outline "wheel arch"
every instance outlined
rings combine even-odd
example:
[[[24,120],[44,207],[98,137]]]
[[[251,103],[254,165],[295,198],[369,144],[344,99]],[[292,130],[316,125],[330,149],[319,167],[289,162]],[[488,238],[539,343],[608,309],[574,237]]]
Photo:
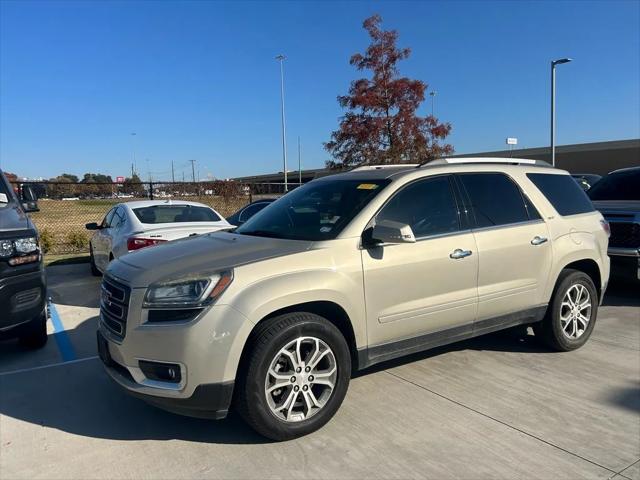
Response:
[[[588,275],[593,282],[596,288],[599,300],[601,296],[603,288],[602,276],[600,267],[594,259],[590,258],[581,258],[583,259],[574,260],[564,265],[557,273],[553,287],[554,291],[557,286],[560,275],[564,270],[569,269],[580,271]]]
[[[296,303],[273,311],[265,315],[255,324],[243,346],[238,367],[238,372],[241,372],[244,367],[246,360],[256,338],[261,329],[260,327],[268,320],[288,313],[301,312],[312,313],[324,318],[335,326],[342,334],[346,341],[349,348],[352,366],[352,370],[357,370],[358,366],[358,362],[357,345],[355,333],[351,319],[344,308],[336,302],[325,300]]]

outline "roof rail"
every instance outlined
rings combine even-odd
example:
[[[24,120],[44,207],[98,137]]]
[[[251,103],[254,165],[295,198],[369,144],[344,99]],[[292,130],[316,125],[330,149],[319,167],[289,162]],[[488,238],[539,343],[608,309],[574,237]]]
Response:
[[[459,157],[455,158],[442,158],[427,162],[423,162],[417,166],[420,167],[426,165],[433,166],[437,165],[458,164],[502,164],[525,165],[540,166],[551,167],[551,164],[543,160],[515,158],[495,157]]]
[[[375,170],[379,170],[391,168],[412,167],[417,167],[421,164],[406,164],[393,164],[371,165],[365,165],[353,168],[353,169],[349,171]]]

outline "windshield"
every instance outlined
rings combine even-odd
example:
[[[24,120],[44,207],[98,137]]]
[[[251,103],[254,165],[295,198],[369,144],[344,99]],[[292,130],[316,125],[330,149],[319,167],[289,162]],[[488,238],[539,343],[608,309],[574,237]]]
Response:
[[[141,223],[148,224],[174,223],[187,222],[216,222],[221,220],[219,216],[212,210],[208,208],[189,205],[162,205],[132,209],[135,215]]]
[[[388,180],[363,181],[359,180],[340,180],[330,181],[325,180],[310,183],[294,190],[259,212],[235,231],[235,233],[276,238],[316,241],[334,239],[356,215],[367,204],[388,184]]]
[[[3,173],[1,171],[0,174],[0,204],[4,204],[10,202],[11,200],[11,194],[10,192],[8,183],[5,178]]]
[[[631,171],[621,172],[610,174],[604,177],[588,190],[587,195],[593,200],[640,200],[640,169]]]

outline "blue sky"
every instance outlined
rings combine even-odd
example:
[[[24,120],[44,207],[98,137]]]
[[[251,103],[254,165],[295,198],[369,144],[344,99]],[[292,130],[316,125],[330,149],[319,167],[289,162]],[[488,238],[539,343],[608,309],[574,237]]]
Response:
[[[135,149],[138,169],[146,179],[148,164],[154,178],[170,178],[170,163],[174,160],[178,177],[191,174],[188,159],[196,159],[201,178],[210,175],[220,178],[281,170],[279,71],[274,55],[286,53],[285,76],[287,125],[290,168],[297,168],[296,138],[302,138],[303,168],[321,167],[329,157],[321,145],[336,127],[342,111],[335,100],[358,74],[348,63],[350,55],[365,48],[369,40],[360,23],[376,11],[384,17],[384,27],[400,31],[399,45],[412,47],[413,55],[400,64],[401,74],[423,80],[436,90],[436,115],[454,126],[449,140],[458,153],[503,149],[506,136],[516,136],[523,147],[548,145],[550,59],[571,56],[575,62],[558,67],[557,144],[633,138],[640,137],[640,1],[489,2],[226,2],[116,1],[33,2],[0,0],[0,167],[23,176],[54,176],[64,171],[80,175],[88,171],[127,176]],[[421,113],[430,111],[426,101]]]

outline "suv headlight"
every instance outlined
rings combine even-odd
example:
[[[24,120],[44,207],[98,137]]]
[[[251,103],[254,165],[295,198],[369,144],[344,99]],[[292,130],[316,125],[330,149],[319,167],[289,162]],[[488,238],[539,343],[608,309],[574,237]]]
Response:
[[[226,271],[208,276],[186,278],[156,283],[149,286],[146,292],[143,307],[148,308],[197,308],[207,306],[217,299],[226,289],[233,279],[233,275],[232,271]]]
[[[37,237],[21,237],[23,238],[11,239],[0,239],[0,259],[8,259],[8,263],[13,266],[28,263],[35,262],[40,260],[40,251]]]

